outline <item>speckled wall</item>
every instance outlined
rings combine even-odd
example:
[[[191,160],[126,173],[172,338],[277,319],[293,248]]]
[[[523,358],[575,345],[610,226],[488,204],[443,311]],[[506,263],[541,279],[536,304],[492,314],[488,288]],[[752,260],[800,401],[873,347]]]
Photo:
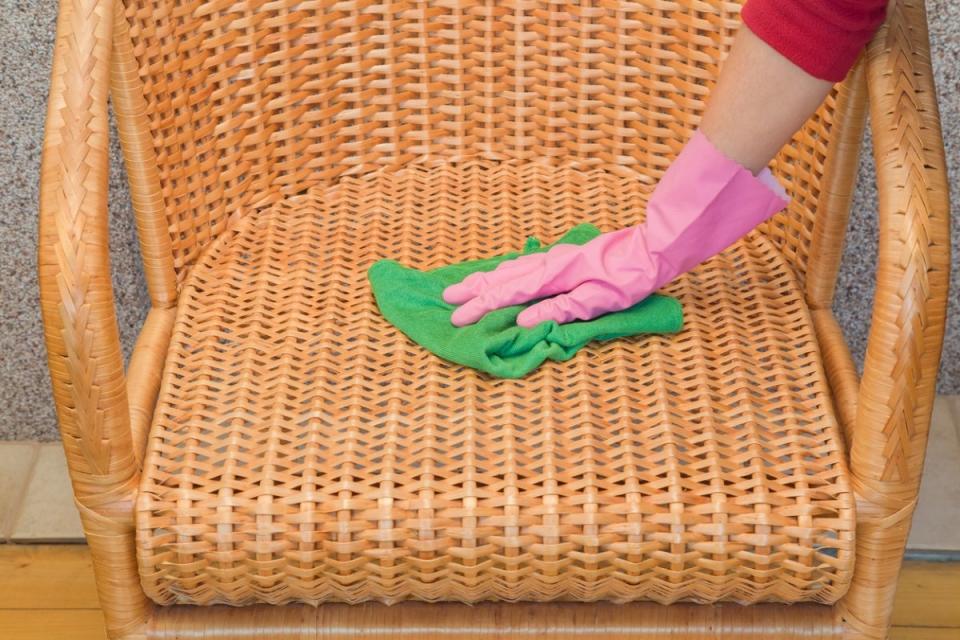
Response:
[[[56,439],[57,433],[47,374],[37,298],[35,259],[39,160],[57,2],[53,0],[0,0],[0,40],[5,46],[0,63],[0,175],[0,261],[0,435],[0,439]],[[859,183],[835,306],[858,361],[862,359],[872,298],[877,226],[874,213],[876,205],[872,160],[868,156],[861,160]],[[934,59],[955,202],[953,208],[953,244],[960,244],[960,185],[957,180],[960,161],[960,3],[950,0],[928,0]],[[111,185],[111,237],[115,288],[118,299],[120,328],[127,356],[149,305],[137,252],[135,232],[118,149],[114,139]],[[945,393],[960,393],[960,297],[954,294],[939,389]],[[960,282],[960,272],[954,260],[953,282]]]

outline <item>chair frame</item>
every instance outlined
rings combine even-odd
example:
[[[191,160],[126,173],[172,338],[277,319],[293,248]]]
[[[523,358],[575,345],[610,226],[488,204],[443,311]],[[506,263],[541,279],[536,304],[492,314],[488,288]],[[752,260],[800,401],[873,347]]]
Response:
[[[169,638],[208,628],[230,638],[277,637],[344,637],[377,632],[394,637],[516,637],[531,634],[560,638],[593,631],[592,637],[743,637],[749,636],[883,638],[888,632],[897,578],[919,489],[945,324],[950,255],[948,190],[923,0],[893,0],[888,17],[846,85],[850,102],[819,207],[832,212],[817,230],[820,240],[807,273],[806,293],[846,443],[857,506],[856,570],[848,594],[836,605],[711,605],[516,604],[494,603],[473,607],[455,604],[343,605],[230,608],[153,606],[140,588],[133,521],[142,458],[176,310],[177,283],[165,229],[149,227],[162,207],[151,141],[143,122],[146,104],[132,87],[137,70],[120,0],[61,0],[42,164],[39,248],[41,301],[55,402],[76,500],[91,551],[109,636],[116,639]],[[879,195],[879,252],[877,285],[863,376],[859,378],[831,306],[867,104],[871,118]],[[107,193],[109,144],[108,95],[112,97],[124,150],[152,306],[125,374],[115,313],[108,254]]]

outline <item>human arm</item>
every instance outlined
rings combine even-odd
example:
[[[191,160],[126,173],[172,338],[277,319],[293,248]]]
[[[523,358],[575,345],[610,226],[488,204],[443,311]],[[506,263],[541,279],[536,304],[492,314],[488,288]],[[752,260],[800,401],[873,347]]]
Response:
[[[495,271],[475,274],[443,292],[446,302],[460,306],[451,317],[455,325],[471,324],[495,308],[541,300],[518,315],[518,324],[529,327],[550,319],[560,323],[588,319],[632,306],[669,281],[729,246],[788,204],[782,190],[764,167],[818,106],[832,87],[830,80],[813,76],[804,66],[819,71],[801,56],[794,61],[752,31],[748,27],[740,30],[709,101],[701,126],[662,178],[648,202],[645,222],[638,226],[607,233],[580,247],[560,245],[546,253],[526,256],[501,264]],[[796,19],[812,8],[829,11],[833,1],[814,0],[809,4],[770,0],[753,0],[746,6],[761,5],[760,15]],[[860,5],[864,12],[877,6],[876,0],[837,0],[841,9]],[[849,16],[841,11],[835,17],[842,22]],[[814,29],[817,21],[797,25]],[[802,8],[791,12],[787,5]]]

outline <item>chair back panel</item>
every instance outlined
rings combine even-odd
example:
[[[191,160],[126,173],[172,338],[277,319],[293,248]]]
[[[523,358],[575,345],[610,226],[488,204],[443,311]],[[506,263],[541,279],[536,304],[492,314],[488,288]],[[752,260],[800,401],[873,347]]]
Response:
[[[698,123],[706,98],[739,25],[738,1],[489,0],[377,1],[215,0],[122,0],[147,111],[144,124],[154,144],[176,274],[179,281],[232,216],[268,205],[315,184],[412,162],[452,162],[468,157],[600,166],[654,184]],[[790,224],[776,226],[774,236],[802,272],[811,234],[822,165],[829,142],[834,103],[830,101],[800,136],[780,172],[798,199]]]

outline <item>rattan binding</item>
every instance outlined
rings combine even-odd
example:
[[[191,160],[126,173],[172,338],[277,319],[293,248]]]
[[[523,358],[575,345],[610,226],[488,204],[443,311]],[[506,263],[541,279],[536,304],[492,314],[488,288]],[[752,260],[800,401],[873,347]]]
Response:
[[[522,382],[493,381],[426,355],[381,321],[363,288],[363,267],[385,255],[422,267],[517,247],[529,232],[549,240],[586,218],[608,229],[638,221],[646,194],[698,123],[704,102],[739,23],[737,2],[501,0],[303,2],[292,0],[61,0],[43,158],[39,249],[42,311],[61,432],[111,638],[403,636],[413,624],[431,635],[572,637],[585,628],[598,637],[743,637],[748,634],[884,638],[920,477],[943,333],[949,259],[946,174],[921,0],[896,0],[863,60],[773,164],[792,196],[792,206],[742,243],[671,286],[687,309],[688,327],[676,337],[643,337],[590,347],[568,364],[549,364]],[[865,370],[859,381],[830,308],[867,102],[878,168],[880,268]],[[153,307],[126,373],[120,355],[107,248],[108,90],[117,116]],[[317,604],[406,598],[474,601],[484,599],[818,601],[813,605],[485,603],[468,615],[455,603]],[[258,604],[233,615],[209,603],[316,603],[318,608]]]

